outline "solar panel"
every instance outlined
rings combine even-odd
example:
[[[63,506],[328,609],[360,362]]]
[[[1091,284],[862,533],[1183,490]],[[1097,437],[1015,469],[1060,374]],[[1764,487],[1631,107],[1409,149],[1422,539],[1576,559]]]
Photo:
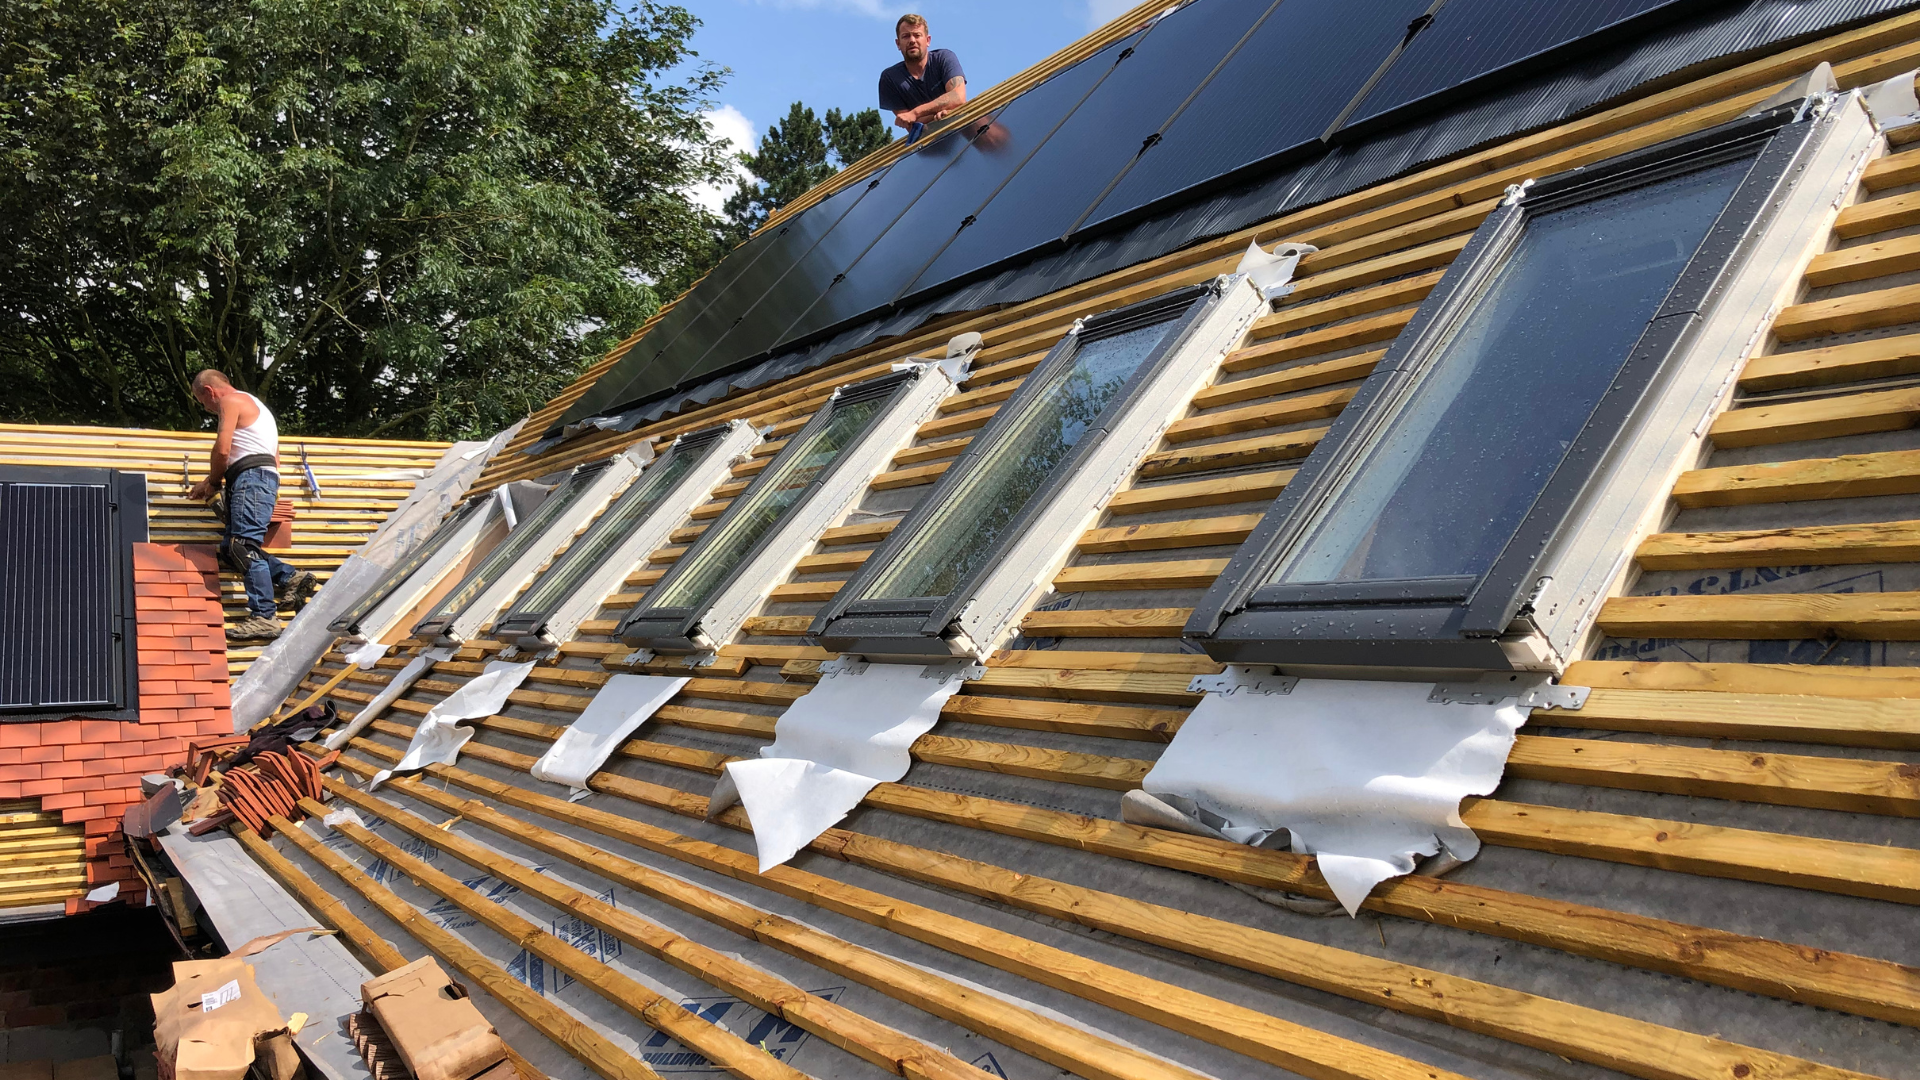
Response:
[[[701,362],[729,331],[770,318],[759,302],[769,289],[805,259],[824,234],[828,233],[869,190],[863,183],[838,192],[789,220],[763,256],[743,264],[730,275],[727,297],[704,310],[640,378],[624,386],[614,402],[625,404],[640,401],[705,371]],[[791,319],[791,314],[775,326],[763,328],[760,333],[779,333]]]
[[[1382,117],[1391,111],[1449,89],[1473,78],[1543,54],[1547,50],[1592,36],[1624,22],[1657,12],[1656,19],[1681,15],[1708,5],[1700,0],[1583,0],[1577,3],[1517,3],[1513,0],[1447,0],[1427,27],[1419,32],[1348,118],[1342,130]]]
[[[974,213],[975,224],[961,231],[911,287],[914,292],[972,273],[1014,255],[1062,238],[1139,152],[1142,145],[1207,76],[1253,24],[1273,6],[1272,0],[1201,0],[1158,21],[1133,44],[1130,52],[983,208]]]
[[[629,387],[650,386],[659,381],[654,371],[659,356],[670,349],[702,315],[733,300],[733,287],[740,275],[779,248],[779,230],[759,234],[731,252],[669,310],[635,347],[569,408],[558,424],[565,425],[585,418],[613,411],[617,405],[643,395],[629,392]]]
[[[727,334],[701,364],[700,371],[718,371],[760,354],[791,336],[788,329],[831,287],[835,279],[860,257],[969,145],[956,129],[932,138],[891,166],[794,268],[768,289],[753,317]]]
[[[1378,0],[1357,6],[1346,0],[1287,0],[1273,8],[1193,100],[1165,128],[1080,226],[1083,231],[1197,185],[1230,182],[1235,174],[1320,145],[1319,139],[1404,39],[1408,23],[1425,12],[1433,0]]]
[[[969,128],[971,144],[847,273],[847,279],[834,287],[836,309],[857,312],[886,303],[901,294],[955,234],[1047,140],[1109,72],[1114,71],[1117,56],[1133,44],[1137,34],[1029,89],[1001,110],[990,123]]]

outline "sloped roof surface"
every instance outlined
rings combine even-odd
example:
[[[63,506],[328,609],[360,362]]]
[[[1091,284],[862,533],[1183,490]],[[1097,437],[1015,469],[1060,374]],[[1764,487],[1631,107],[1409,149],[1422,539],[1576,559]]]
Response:
[[[281,500],[291,503],[296,515],[291,552],[276,551],[294,565],[326,578],[370,535],[444,453],[449,444],[417,441],[308,438],[288,435],[282,438]],[[191,483],[205,476],[211,433],[53,425],[0,425],[0,464],[101,467],[144,473],[148,482],[150,538],[157,543],[217,545],[221,527],[209,508],[185,498]],[[237,574],[222,567],[222,601],[230,623],[246,617],[244,591]],[[234,648],[227,653],[232,675],[237,676],[260,651],[254,646]],[[310,466],[321,490],[317,493],[308,486],[301,466]]]

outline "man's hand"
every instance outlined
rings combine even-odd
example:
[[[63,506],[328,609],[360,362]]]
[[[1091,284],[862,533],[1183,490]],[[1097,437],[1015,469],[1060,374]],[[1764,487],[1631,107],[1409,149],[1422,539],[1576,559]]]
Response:
[[[211,477],[194,484],[188,492],[188,498],[197,501],[206,502],[211,498],[212,492]]]
[[[895,125],[903,129],[908,129],[918,118],[918,108],[895,112]]]

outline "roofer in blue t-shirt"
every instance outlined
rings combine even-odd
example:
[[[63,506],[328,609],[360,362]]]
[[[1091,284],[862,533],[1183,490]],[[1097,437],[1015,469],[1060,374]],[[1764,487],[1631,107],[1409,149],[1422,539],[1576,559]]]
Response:
[[[904,60],[883,70],[879,82],[880,107],[894,113],[896,126],[907,129],[909,142],[919,137],[928,122],[943,119],[961,107],[966,101],[965,77],[957,56],[948,49],[932,49],[930,33],[926,20],[918,14],[905,14],[896,22],[896,45]]]

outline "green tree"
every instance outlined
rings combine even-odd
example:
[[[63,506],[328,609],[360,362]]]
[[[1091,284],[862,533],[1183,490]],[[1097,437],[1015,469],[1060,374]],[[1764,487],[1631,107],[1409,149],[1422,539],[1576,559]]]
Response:
[[[729,240],[737,244],[764,223],[770,215],[838,171],[888,143],[892,136],[875,108],[844,115],[837,109],[828,110],[824,123],[810,107],[794,101],[784,121],[768,128],[757,151],[738,155],[749,173],[722,206],[731,224]]]
[[[698,115],[723,73],[703,66],[678,83],[663,74],[685,61],[696,20],[681,8],[644,0],[620,8],[596,0],[13,0],[0,56],[0,375],[9,387],[0,415],[19,420],[192,427],[204,422],[187,389],[193,371],[212,365],[271,403],[291,432],[457,437],[487,434],[526,414],[659,306],[653,283],[694,274],[718,222],[685,194],[690,186],[725,175],[725,153],[711,143]]]
[[[829,146],[835,158],[843,168],[886,146],[892,139],[892,130],[882,119],[878,109],[870,108],[845,115],[836,109],[829,109],[824,119]]]

